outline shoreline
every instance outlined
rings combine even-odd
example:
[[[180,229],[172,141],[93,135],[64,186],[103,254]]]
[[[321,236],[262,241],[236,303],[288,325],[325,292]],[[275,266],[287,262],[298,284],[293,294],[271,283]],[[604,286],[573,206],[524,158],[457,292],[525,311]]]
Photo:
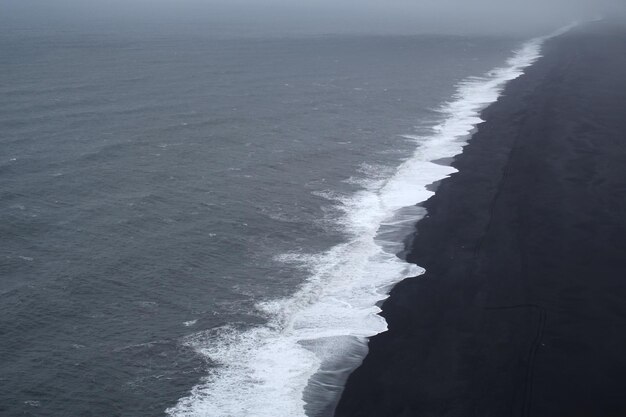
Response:
[[[626,306],[619,302],[626,298],[626,280],[621,279],[626,269],[626,220],[621,216],[626,208],[626,122],[621,114],[626,102],[626,82],[621,74],[626,73],[626,30],[595,22],[544,43],[543,58],[507,85],[501,97],[481,113],[484,120],[462,154],[452,164],[459,172],[441,182],[436,195],[423,204],[429,213],[419,224],[406,259],[426,268],[426,275],[399,282],[383,305],[382,316],[387,320],[390,330],[372,338],[363,364],[349,377],[335,416],[559,416],[626,415],[625,383],[626,361],[620,357],[620,348],[626,344]]]

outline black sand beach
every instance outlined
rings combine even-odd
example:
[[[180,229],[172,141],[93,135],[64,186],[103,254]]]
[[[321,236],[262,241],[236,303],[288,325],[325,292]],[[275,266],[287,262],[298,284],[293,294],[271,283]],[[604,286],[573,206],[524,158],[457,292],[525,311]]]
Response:
[[[441,183],[436,195],[425,204],[430,215],[419,223],[408,259],[428,269],[426,275],[404,281],[395,287],[382,309],[390,330],[371,339],[369,353],[362,366],[351,375],[335,415],[339,417],[452,416],[612,417],[626,416],[626,30],[606,23],[592,23],[544,44],[543,58],[509,85],[502,97],[482,114],[485,121],[454,165],[460,172]]]

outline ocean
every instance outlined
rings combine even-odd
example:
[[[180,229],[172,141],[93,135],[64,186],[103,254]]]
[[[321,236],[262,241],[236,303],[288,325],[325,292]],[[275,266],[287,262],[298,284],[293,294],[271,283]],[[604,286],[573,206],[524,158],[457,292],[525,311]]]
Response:
[[[438,181],[455,172],[449,165],[479,121],[478,111],[495,101],[505,82],[515,77],[538,56],[538,43],[507,37],[340,35],[279,37],[217,38],[197,34],[174,36],[143,32],[87,33],[78,31],[4,30],[0,33],[0,193],[1,236],[0,275],[0,413],[4,416],[225,416],[285,417],[330,415],[346,377],[367,352],[367,338],[387,329],[378,307],[393,284],[423,271],[403,261],[403,250],[423,210],[417,204],[432,195]]]

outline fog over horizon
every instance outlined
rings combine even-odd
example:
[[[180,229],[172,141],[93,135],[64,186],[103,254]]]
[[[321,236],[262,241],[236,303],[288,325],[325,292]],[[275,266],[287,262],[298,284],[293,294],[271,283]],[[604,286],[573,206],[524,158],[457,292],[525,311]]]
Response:
[[[487,35],[536,33],[567,24],[575,20],[591,19],[603,14],[611,16],[623,13],[623,3],[617,0],[513,0],[305,0],[297,2],[284,0],[112,0],[107,2],[95,0],[7,0],[3,6],[0,23],[7,30],[15,29],[30,30],[34,29],[71,30],[103,32],[157,30],[166,33],[189,32],[220,36],[273,36],[335,34],[483,34]]]

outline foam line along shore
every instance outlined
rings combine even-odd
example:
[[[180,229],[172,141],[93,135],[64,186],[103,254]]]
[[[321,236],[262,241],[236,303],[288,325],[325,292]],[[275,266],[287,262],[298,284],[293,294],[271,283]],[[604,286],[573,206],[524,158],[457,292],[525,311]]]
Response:
[[[433,127],[429,136],[410,136],[415,142],[415,152],[388,177],[364,182],[362,191],[348,197],[341,197],[337,203],[343,214],[337,221],[351,239],[319,255],[284,254],[285,261],[300,263],[310,271],[309,279],[293,296],[259,304],[258,308],[269,316],[268,324],[242,333],[228,326],[191,336],[187,343],[220,366],[167,413],[173,416],[212,415],[228,416],[245,415],[284,417],[327,414],[332,411],[348,371],[357,366],[366,351],[367,338],[387,330],[387,323],[379,314],[378,303],[387,298],[390,287],[404,279],[423,273],[423,269],[396,256],[401,240],[390,242],[378,231],[395,229],[409,235],[414,225],[424,214],[418,209],[400,218],[397,213],[425,201],[433,195],[431,185],[455,173],[456,169],[443,163],[461,153],[475,127],[481,122],[480,112],[487,106],[497,100],[506,84],[519,76],[541,56],[541,45],[548,37],[539,37],[524,43],[503,66],[493,69],[483,76],[470,78],[459,84],[456,95],[440,108],[441,122]],[[324,383],[315,384],[316,376],[321,370],[325,372]],[[567,31],[568,27],[549,36],[556,36]]]

